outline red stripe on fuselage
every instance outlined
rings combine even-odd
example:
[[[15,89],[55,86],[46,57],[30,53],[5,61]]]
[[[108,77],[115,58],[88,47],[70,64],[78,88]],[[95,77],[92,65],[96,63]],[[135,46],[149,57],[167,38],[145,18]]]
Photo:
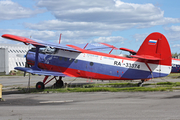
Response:
[[[133,79],[123,78],[121,76],[117,77],[108,75],[102,74],[91,72],[81,70],[69,68],[62,67],[53,65],[45,64],[43,63],[39,63],[38,66],[39,68],[51,71],[60,72],[61,72],[71,77],[76,77],[89,78],[93,79],[106,80],[131,80]],[[31,61],[30,65],[34,65]]]

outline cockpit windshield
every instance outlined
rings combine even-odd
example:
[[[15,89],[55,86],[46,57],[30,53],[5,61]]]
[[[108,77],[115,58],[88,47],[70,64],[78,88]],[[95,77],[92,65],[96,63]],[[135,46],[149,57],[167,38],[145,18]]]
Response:
[[[55,54],[56,53],[58,49],[57,48],[53,48],[48,46],[49,47],[44,47],[39,49],[39,53],[48,54]],[[31,48],[29,51],[35,52],[36,50],[36,48]]]

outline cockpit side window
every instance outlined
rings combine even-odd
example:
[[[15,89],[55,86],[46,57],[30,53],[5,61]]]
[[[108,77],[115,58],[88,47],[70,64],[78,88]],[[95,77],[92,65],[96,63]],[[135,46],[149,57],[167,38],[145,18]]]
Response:
[[[39,49],[39,53],[48,54],[54,54],[59,50],[57,48],[45,47]],[[36,50],[36,48],[31,48],[29,51],[35,52]]]
[[[54,53],[58,50],[55,48],[49,47],[45,47],[47,48],[44,48],[43,52],[45,53],[52,54],[56,54]]]

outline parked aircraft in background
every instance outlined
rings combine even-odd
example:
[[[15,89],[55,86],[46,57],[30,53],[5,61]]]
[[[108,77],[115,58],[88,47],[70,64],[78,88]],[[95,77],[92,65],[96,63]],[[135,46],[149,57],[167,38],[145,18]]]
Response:
[[[125,57],[111,54],[112,50],[119,49],[111,45],[104,43],[97,43],[93,44],[87,43],[88,44],[69,45],[65,45],[47,42],[39,40],[26,38],[19,36],[7,34],[2,35],[1,37],[13,40],[23,42],[26,44],[32,44],[35,48],[30,49],[26,55],[27,63],[27,67],[17,67],[14,69],[34,74],[43,75],[45,76],[43,82],[39,82],[35,85],[37,89],[44,89],[46,84],[54,78],[56,79],[55,85],[62,87],[63,85],[62,77],[67,77],[65,76],[74,77],[79,77],[92,79],[105,80],[132,80],[141,79],[138,85],[142,85],[143,82],[149,79],[154,78],[167,76],[171,71],[171,64],[172,60],[171,56],[171,52],[168,41],[164,35],[158,32],[154,32],[149,35],[144,41],[137,52],[124,48],[124,50],[129,51],[133,54]],[[109,53],[98,52],[103,49],[110,49]],[[49,76],[55,76],[48,81],[47,80]],[[58,81],[55,77],[59,76]]]
[[[172,58],[172,71],[170,72],[175,73],[180,73],[180,59],[178,59]]]

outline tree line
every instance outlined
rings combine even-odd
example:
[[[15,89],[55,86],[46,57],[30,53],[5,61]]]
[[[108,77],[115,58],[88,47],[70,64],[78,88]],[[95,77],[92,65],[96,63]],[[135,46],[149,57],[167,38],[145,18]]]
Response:
[[[177,53],[172,53],[172,58],[178,58],[179,55],[180,57],[180,53],[179,53],[175,52]]]

